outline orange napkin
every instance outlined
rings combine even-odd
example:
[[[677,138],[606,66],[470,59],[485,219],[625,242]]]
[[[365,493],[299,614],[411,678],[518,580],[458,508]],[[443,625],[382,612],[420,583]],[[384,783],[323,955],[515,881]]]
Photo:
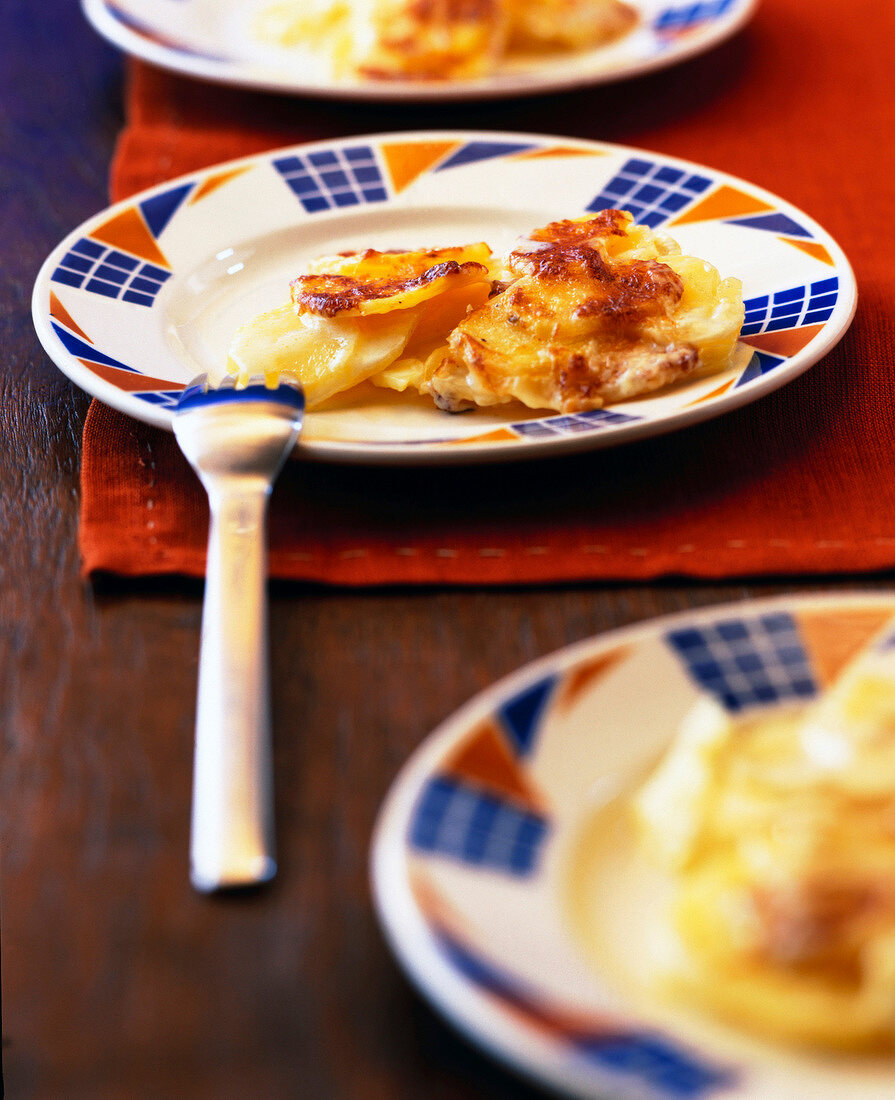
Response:
[[[470,468],[362,468],[298,462],[288,464],[275,487],[270,521],[272,575],[344,584],[417,583],[516,583],[686,575],[706,577],[885,570],[895,566],[895,466],[891,411],[895,382],[891,302],[895,301],[891,230],[895,216],[889,148],[895,115],[888,54],[895,30],[892,7],[869,0],[805,4],[800,0],[764,0],[750,26],[733,40],[683,65],[620,84],[510,103],[403,107],[292,99],[199,83],[131,63],[127,100],[128,119],[112,167],[112,198],[117,199],[176,175],[234,157],[300,141],[368,132],[440,127],[527,130],[614,141],[694,160],[767,187],[804,209],[836,236],[854,266],[859,284],[858,316],[843,340],[823,361],[780,391],[719,419],[652,440],[572,457]],[[202,574],[208,512],[203,491],[169,434],[142,425],[93,402],[84,429],[80,539],[84,572]]]

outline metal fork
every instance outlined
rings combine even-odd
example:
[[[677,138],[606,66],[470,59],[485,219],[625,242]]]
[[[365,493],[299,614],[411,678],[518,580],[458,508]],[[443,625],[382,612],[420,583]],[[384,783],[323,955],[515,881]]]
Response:
[[[199,892],[264,882],[276,874],[267,628],[265,515],[272,484],[300,435],[304,410],[304,393],[298,382],[283,382],[270,389],[259,376],[251,378],[247,386],[236,389],[232,378],[213,389],[203,374],[186,387],[175,409],[174,433],[181,448],[207,491],[211,511],[199,662],[190,848],[191,882]]]

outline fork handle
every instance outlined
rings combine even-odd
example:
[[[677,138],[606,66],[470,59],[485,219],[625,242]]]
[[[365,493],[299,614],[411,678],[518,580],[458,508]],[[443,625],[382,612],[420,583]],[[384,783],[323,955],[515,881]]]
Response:
[[[199,663],[190,850],[191,882],[202,892],[266,881],[275,875],[272,761],[267,644],[266,545],[264,530],[269,487],[236,485],[206,480],[211,512]]]

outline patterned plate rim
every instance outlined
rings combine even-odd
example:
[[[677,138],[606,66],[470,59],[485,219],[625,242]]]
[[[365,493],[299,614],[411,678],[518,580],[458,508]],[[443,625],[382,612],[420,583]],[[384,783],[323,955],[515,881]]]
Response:
[[[653,618],[578,641],[528,663],[472,697],[432,731],[404,763],[390,785],[374,823],[369,855],[371,893],[375,912],[392,953],[407,977],[448,1023],[485,1052],[521,1076],[582,1100],[613,1100],[604,1077],[575,1057],[569,1044],[548,1033],[510,1006],[484,993],[487,986],[464,976],[464,962],[451,957],[421,910],[410,881],[407,834],[422,787],[453,748],[477,726],[533,685],[567,672],[602,655],[661,637],[677,630],[704,627],[727,618],[818,611],[888,609],[895,614],[895,592],[870,589],[862,592],[822,591],[759,598],[713,605]],[[699,1080],[711,1081],[714,1056],[686,1040],[679,1044],[675,1036],[652,1031],[660,1045],[664,1037],[694,1059],[696,1091],[673,1095],[706,1096]],[[714,1082],[730,1100],[737,1096],[743,1067],[728,1064],[720,1072],[731,1077]],[[631,1097],[668,1096],[667,1092],[639,1091],[631,1081]],[[592,966],[582,956],[582,967]]]
[[[649,28],[655,36],[654,51],[621,64],[600,64],[601,50],[593,50],[595,63],[592,69],[565,71],[559,66],[547,71],[532,70],[440,85],[424,82],[369,81],[361,83],[301,79],[270,71],[241,58],[225,57],[184,46],[150,22],[143,23],[113,0],[81,0],[85,17],[99,34],[125,52],[166,69],[203,80],[290,95],[304,95],[360,101],[444,101],[501,98],[564,91],[631,78],[673,65],[705,52],[737,33],[751,19],[760,0],[668,0],[668,6],[655,14]]]
[[[449,130],[367,134],[295,145],[231,160],[169,180],[100,211],[68,234],[47,257],[36,278],[31,304],[35,328],[48,355],[79,387],[111,406],[148,423],[171,430],[171,409],[134,398],[128,386],[120,387],[99,376],[68,350],[52,317],[52,285],[62,259],[78,241],[127,216],[140,216],[147,204],[177,207],[191,191],[207,190],[249,168],[352,150],[360,142],[380,158],[385,145],[448,147],[448,152],[419,170],[418,177],[481,160],[495,162],[536,153],[610,155],[627,159],[622,172],[632,163],[653,172],[683,172],[707,188],[705,201],[691,194],[679,220],[692,221],[704,203],[713,209],[696,220],[735,223],[773,234],[790,245],[821,248],[832,276],[800,288],[804,301],[804,317],[786,331],[798,334],[796,351],[769,351],[755,340],[778,334],[759,324],[772,325],[777,293],[748,300],[744,336],[754,349],[750,368],[721,392],[653,419],[622,414],[617,406],[571,417],[554,414],[517,424],[507,421],[502,430],[464,437],[462,446],[446,446],[439,440],[389,442],[320,440],[301,443],[304,456],[338,462],[373,464],[458,464],[521,459],[593,449],[661,434],[703,421],[757,400],[807,370],[836,345],[851,324],[857,304],[857,287],[851,266],[841,247],[817,221],[782,197],[730,174],[684,159],[624,145],[527,132]],[[638,214],[638,203],[599,195],[590,204],[632,207],[637,221],[674,228],[676,221],[668,212],[652,223],[650,207]],[[815,286],[822,289],[830,280],[836,283],[833,305],[816,315],[823,319],[809,326]],[[399,188],[379,197],[384,209],[398,201]],[[750,303],[760,303],[756,331],[750,332]],[[730,213],[718,216],[713,205],[720,195]],[[339,218],[342,211],[329,209],[315,216]],[[734,213],[744,204],[752,209],[739,218]],[[818,300],[831,297],[818,291]]]

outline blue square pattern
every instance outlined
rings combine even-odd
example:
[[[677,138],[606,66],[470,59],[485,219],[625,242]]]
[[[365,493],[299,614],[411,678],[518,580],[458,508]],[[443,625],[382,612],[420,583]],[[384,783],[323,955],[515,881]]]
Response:
[[[82,238],[65,254],[51,277],[52,281],[77,288],[109,298],[149,307],[153,306],[159,292],[171,273],[152,264],[100,244],[87,238]]]
[[[417,850],[449,856],[466,864],[497,869],[518,877],[525,877],[534,873],[542,844],[547,834],[547,822],[538,815],[504,801],[491,794],[444,776],[434,776],[423,790],[411,821],[409,842]]]
[[[710,178],[668,165],[661,165],[643,158],[630,158],[587,207],[588,212],[610,208],[629,210],[637,223],[654,228],[670,219],[708,189],[713,182]]]
[[[601,430],[615,425],[637,421],[642,418],[607,409],[597,409],[592,411],[537,420],[518,422],[510,425],[511,429],[521,436],[532,438],[542,438]]]
[[[785,330],[826,322],[833,313],[838,298],[839,278],[834,276],[810,284],[777,291],[770,295],[763,295],[745,301],[745,316],[742,335],[746,336],[766,332]]]
[[[737,712],[753,706],[813,697],[819,690],[795,621],[788,613],[771,613],[752,618],[731,620],[706,627],[688,628],[669,632],[665,639],[683,661],[688,672],[698,685],[715,696],[729,712]]]
[[[736,0],[700,0],[700,2],[681,4],[663,10],[654,18],[653,27],[658,32],[679,32],[704,22],[712,21],[725,15],[733,6]]]
[[[389,195],[372,147],[363,145],[278,158],[272,162],[308,213],[315,213],[336,208],[345,208],[366,203],[385,201]]]

